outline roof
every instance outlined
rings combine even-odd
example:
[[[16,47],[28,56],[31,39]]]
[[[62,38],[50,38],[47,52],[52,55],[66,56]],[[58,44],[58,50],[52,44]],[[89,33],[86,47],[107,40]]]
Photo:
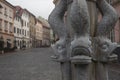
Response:
[[[24,9],[25,11],[29,13],[30,16],[34,17],[35,21],[36,24],[37,22],[37,20],[35,15],[28,10],[26,9]]]
[[[0,0],[1,2],[10,7],[13,9],[15,8],[12,4],[5,0]]]
[[[15,6],[15,12],[18,16],[22,16],[22,15],[24,11],[24,9],[23,9],[19,6]]]
[[[38,22],[42,24],[42,23],[38,18],[37,21]]]
[[[22,16],[23,12],[27,12],[29,15],[30,13],[27,9],[23,9],[21,6],[15,6],[15,11],[17,15]]]
[[[37,18],[41,21],[43,26],[46,27],[50,28],[50,26],[47,20],[41,17]]]

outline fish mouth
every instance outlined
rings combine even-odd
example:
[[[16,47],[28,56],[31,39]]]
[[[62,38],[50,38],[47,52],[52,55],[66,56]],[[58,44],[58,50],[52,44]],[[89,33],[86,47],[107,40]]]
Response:
[[[72,49],[72,51],[71,56],[75,56],[80,55],[90,56],[90,49],[86,47],[82,46],[76,46],[76,47]]]

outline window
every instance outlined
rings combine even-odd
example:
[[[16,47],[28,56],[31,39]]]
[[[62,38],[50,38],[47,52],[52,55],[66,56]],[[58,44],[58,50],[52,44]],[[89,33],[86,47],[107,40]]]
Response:
[[[16,27],[14,27],[14,33],[16,33]]]
[[[2,14],[2,12],[3,8],[0,8],[0,14]]]
[[[9,17],[12,18],[12,10],[9,10]]]
[[[2,29],[2,19],[0,19],[0,29]]]
[[[4,21],[4,26],[6,32],[8,29],[8,22],[6,21]]]
[[[7,16],[7,8],[5,8],[4,11],[4,15]]]
[[[114,42],[115,35],[114,30],[115,29],[112,29],[107,36],[108,36],[109,39],[113,42]]]
[[[26,35],[26,29],[25,31],[25,37]]]
[[[19,34],[19,28],[17,28],[17,34]]]
[[[24,26],[24,20],[22,20],[22,26]]]
[[[23,22],[23,26],[26,26],[26,22],[24,20]]]
[[[10,23],[9,26],[9,30],[12,34],[13,30],[11,29],[13,29],[12,27],[12,23]]]
[[[17,22],[17,17],[15,19]]]
[[[19,29],[20,35],[21,33],[21,29]]]
[[[19,43],[19,39],[18,42],[18,47],[20,44]]]
[[[19,17],[17,17],[17,21],[19,22]]]
[[[26,25],[26,20],[25,22],[25,27]]]
[[[27,27],[29,27],[29,23],[27,23]]]
[[[120,43],[120,16],[119,18],[119,45]]]
[[[29,31],[27,31],[27,35],[29,36]]]
[[[22,34],[24,35],[24,30],[22,30]]]

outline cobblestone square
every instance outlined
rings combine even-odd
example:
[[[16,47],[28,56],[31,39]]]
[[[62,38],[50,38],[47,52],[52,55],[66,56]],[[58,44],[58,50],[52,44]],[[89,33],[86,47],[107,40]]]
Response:
[[[12,53],[1,55],[0,56],[0,80],[61,80],[60,77],[61,76],[60,72],[60,68],[59,63],[53,62],[50,57],[53,53],[51,48],[39,48],[35,49],[31,49],[22,51],[19,51]]]
[[[61,77],[60,67],[59,63],[52,61],[51,57],[49,57],[53,55],[53,50],[50,48],[35,48],[37,49],[33,48],[35,49],[31,49],[20,51],[16,51],[12,53],[6,54],[4,54],[0,55],[0,80],[62,80]],[[109,76],[110,80],[119,80],[120,78],[120,64],[119,64],[111,63],[113,64],[109,64]]]

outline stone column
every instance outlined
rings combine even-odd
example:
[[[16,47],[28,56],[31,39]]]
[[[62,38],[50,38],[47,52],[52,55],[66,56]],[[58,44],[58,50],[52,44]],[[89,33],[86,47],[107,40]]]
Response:
[[[68,61],[66,62],[62,62],[60,63],[61,67],[62,79],[63,80],[71,80],[71,71],[70,62]]]
[[[102,37],[104,38],[100,37],[98,37],[94,39],[93,51],[92,58],[93,64],[94,64],[92,69],[95,73],[95,80],[109,80],[108,77],[108,67],[107,67],[109,62],[116,60],[117,60],[117,55],[116,55],[113,53],[114,51],[118,46],[116,43],[112,43],[111,41],[106,38]]]
[[[109,80],[108,75],[108,67],[107,66],[110,60],[111,61],[117,60],[117,56],[115,55],[111,55],[113,56],[110,56],[108,61],[104,62],[98,61],[99,62],[95,62],[95,80]]]
[[[90,80],[90,79],[91,75],[90,77],[91,72],[90,74],[91,64],[91,57],[85,56],[75,56],[71,58],[71,64],[72,76],[72,80]]]

